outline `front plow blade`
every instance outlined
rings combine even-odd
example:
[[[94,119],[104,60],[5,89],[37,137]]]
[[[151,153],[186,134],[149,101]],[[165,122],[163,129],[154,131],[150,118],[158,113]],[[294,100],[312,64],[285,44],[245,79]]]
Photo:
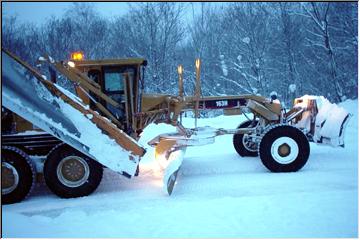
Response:
[[[2,51],[2,105],[38,127],[58,138],[69,145],[107,167],[115,171],[126,175],[134,176],[139,162],[140,157],[144,154],[145,150],[141,147],[132,139],[107,120],[86,106],[77,98],[60,87],[48,81],[32,68],[16,56],[8,52]]]
[[[331,102],[322,96],[312,96],[306,95],[302,97],[295,99],[295,107],[299,107],[304,109],[301,119],[296,126],[302,129],[306,129],[312,136],[312,141],[319,144],[325,145],[329,145],[333,147],[344,147],[344,137],[346,128],[349,121],[351,117],[351,115],[347,110],[340,106]]]
[[[323,104],[322,108],[320,108],[319,112],[316,117],[315,128],[314,141],[320,144],[324,144],[329,145],[335,147],[345,147],[344,139],[345,131],[348,123],[352,115],[345,110],[345,109],[334,104],[326,103],[328,104]]]

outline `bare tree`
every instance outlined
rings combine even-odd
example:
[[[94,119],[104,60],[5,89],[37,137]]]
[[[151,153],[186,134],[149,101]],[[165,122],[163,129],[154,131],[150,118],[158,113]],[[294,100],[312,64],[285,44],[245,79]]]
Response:
[[[45,25],[43,31],[44,46],[47,53],[58,59],[68,59],[71,52],[80,50],[84,52],[86,58],[89,59],[104,58],[109,50],[108,37],[108,24],[107,20],[103,19],[95,9],[93,4],[86,3],[73,3],[73,6],[68,9],[62,18],[52,17]]]
[[[40,45],[40,41],[39,28],[33,24],[27,23],[19,24],[16,16],[14,17],[4,18],[2,24],[2,47],[3,47],[12,51],[29,63],[34,64],[36,60],[35,58],[41,48]]]
[[[331,81],[335,94],[334,99],[339,102],[343,97],[342,84],[338,76],[338,71],[335,53],[332,44],[332,38],[330,35],[329,27],[330,23],[329,21],[330,9],[330,3],[313,3],[302,5],[306,13],[310,18],[313,24],[313,28],[307,32],[312,35],[312,38],[308,38],[309,43],[315,48],[321,49],[326,54],[327,58],[324,62],[327,66],[329,76],[331,77]]]
[[[279,70],[281,81],[285,87],[282,90],[283,99],[289,107],[292,103],[294,98],[298,96],[302,93],[303,85],[304,80],[301,79],[298,68],[299,60],[299,51],[302,45],[301,28],[301,24],[295,17],[294,10],[297,6],[293,3],[283,2],[279,2],[276,6],[275,10],[279,19],[279,25],[280,27],[279,36],[276,42],[277,43],[273,55],[275,65]],[[284,71],[280,71],[283,66]]]
[[[180,4],[162,2],[160,3],[136,3],[130,5],[132,10],[124,17],[119,18],[115,20],[112,37],[119,41],[115,46],[116,49],[125,50],[128,56],[145,57],[149,62],[149,66],[147,72],[147,76],[152,85],[152,89],[161,92],[175,92],[177,81],[176,71],[177,61],[177,51],[183,38],[184,30],[181,23],[183,8]]]
[[[263,95],[269,93],[270,88],[268,75],[266,77],[268,64],[267,54],[272,44],[272,38],[269,26],[271,20],[270,15],[267,11],[266,6],[262,3],[235,3],[229,10],[227,15],[229,24],[233,28],[231,32],[228,36],[228,41],[227,46],[229,46],[233,54],[232,66],[232,70],[236,71],[239,79],[246,83],[245,87],[249,92],[263,94]]]
[[[202,62],[201,70],[202,92],[203,95],[217,95],[224,94],[228,88],[228,81],[224,81],[228,76],[228,70],[226,57],[227,53],[224,49],[224,37],[226,29],[224,26],[222,11],[213,6],[214,3],[201,3],[199,15],[193,16],[193,21],[189,27],[191,37],[188,42],[192,53],[189,56],[188,68],[193,69],[195,58],[200,58]],[[189,80],[193,82],[193,79]]]

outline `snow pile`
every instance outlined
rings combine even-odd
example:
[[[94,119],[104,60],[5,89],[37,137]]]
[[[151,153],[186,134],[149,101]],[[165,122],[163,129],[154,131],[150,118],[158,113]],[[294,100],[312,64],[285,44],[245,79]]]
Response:
[[[147,129],[141,133],[140,138],[138,141],[139,145],[145,146],[146,150],[147,150],[145,154],[141,159],[141,164],[144,165],[148,164],[152,164],[155,154],[155,149],[152,147],[148,145],[148,142],[158,135],[171,132],[176,132],[176,128],[172,126],[167,124],[162,123],[160,124],[151,124],[145,128]]]

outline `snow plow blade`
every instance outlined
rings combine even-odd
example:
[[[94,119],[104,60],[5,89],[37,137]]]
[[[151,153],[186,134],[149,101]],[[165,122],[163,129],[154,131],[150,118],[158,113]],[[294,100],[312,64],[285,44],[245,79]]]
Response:
[[[351,116],[345,109],[336,105],[337,104],[324,103],[323,99],[322,105],[316,117],[315,127],[314,142],[321,144],[329,145],[335,147],[345,147],[344,138],[345,130]]]
[[[302,115],[301,120],[297,124],[298,127],[305,129],[310,133],[312,137],[312,141],[318,144],[327,145],[334,147],[345,147],[344,138],[345,131],[348,123],[352,115],[343,108],[333,103],[331,103],[325,98],[321,96],[310,96],[306,95],[302,97],[295,99],[295,106],[299,106],[305,110]]]
[[[140,158],[145,153],[145,149],[140,146],[130,137],[119,129],[106,118],[102,117],[96,112],[92,110],[73,94],[63,89],[59,86],[49,81],[29,65],[13,54],[5,50],[2,50],[2,105],[38,127],[54,136],[86,155],[97,161],[107,167],[126,176],[134,176],[137,169]]]

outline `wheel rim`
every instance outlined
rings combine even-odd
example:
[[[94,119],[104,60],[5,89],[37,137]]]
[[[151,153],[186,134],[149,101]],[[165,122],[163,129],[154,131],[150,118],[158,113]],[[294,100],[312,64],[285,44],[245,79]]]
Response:
[[[294,161],[297,157],[299,153],[299,149],[298,145],[294,139],[287,137],[280,137],[274,141],[271,147],[271,154],[274,159],[278,162],[282,164],[288,164]]]
[[[2,190],[2,194],[6,194],[10,193],[15,190],[19,183],[19,175],[15,167],[9,163],[5,162],[2,162],[1,175],[2,173],[1,179],[2,183],[1,184]]]
[[[57,176],[60,182],[66,186],[68,187],[72,187],[72,188],[80,186],[85,183],[88,179],[90,171],[88,163],[82,158],[78,156],[68,156],[60,161],[57,168]]]
[[[251,141],[251,136],[247,135],[249,134],[244,134],[242,140],[243,145],[245,148],[247,150],[251,152],[257,152],[257,148],[258,148],[257,144],[255,142]]]

